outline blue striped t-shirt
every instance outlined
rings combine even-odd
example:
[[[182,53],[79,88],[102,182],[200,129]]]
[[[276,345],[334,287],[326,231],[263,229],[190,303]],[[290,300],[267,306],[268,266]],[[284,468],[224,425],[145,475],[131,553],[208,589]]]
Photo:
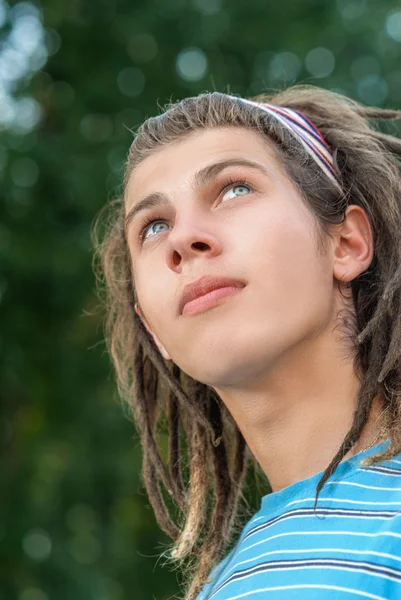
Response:
[[[349,600],[353,599],[390,600],[401,599],[401,454],[391,460],[368,467],[359,465],[363,458],[384,448],[389,442],[384,442],[341,463],[321,490],[315,514],[314,507],[316,487],[322,473],[295,483],[279,491],[262,497],[260,509],[246,524],[235,547],[214,569],[197,600],[310,600]]]

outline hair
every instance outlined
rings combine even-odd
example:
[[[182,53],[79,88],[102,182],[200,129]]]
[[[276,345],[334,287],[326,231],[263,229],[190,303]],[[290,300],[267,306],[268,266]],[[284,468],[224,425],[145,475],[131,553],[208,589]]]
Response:
[[[297,85],[272,95],[262,95],[252,99],[300,111],[316,125],[333,151],[335,171],[342,191],[329,179],[288,130],[263,110],[221,93],[205,93],[168,105],[162,115],[147,119],[137,130],[127,158],[124,187],[137,166],[155,151],[196,131],[221,127],[237,127],[253,130],[271,146],[285,173],[294,182],[316,221],[320,250],[330,235],[330,226],[344,222],[346,208],[351,204],[359,205],[366,213],[373,231],[374,253],[370,267],[351,282],[353,312],[349,339],[360,384],[352,425],[317,486],[316,501],[323,485],[359,438],[368,419],[375,395],[382,394],[385,436],[390,442],[381,453],[368,457],[369,465],[391,458],[401,451],[400,407],[401,383],[401,166],[401,141],[395,136],[382,132],[369,122],[401,118],[401,111],[364,106],[342,95],[311,86]],[[102,236],[98,233],[103,211],[94,227],[95,268],[107,307],[105,330],[107,344],[114,365],[119,392],[132,411],[143,449],[143,480],[159,526],[173,539],[170,559],[187,565],[185,599],[192,600],[201,590],[211,570],[222,557],[232,537],[245,487],[245,476],[253,458],[239,429],[219,397],[211,387],[193,379],[171,361],[165,361],[134,309],[136,294],[124,225],[124,200],[124,196],[106,206],[108,216]]]

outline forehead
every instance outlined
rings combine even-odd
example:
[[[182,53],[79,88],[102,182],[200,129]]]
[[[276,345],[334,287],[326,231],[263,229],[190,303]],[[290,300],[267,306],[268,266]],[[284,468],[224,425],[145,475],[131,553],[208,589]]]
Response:
[[[243,158],[260,162],[267,166],[278,168],[278,164],[272,148],[273,143],[256,131],[238,127],[226,127],[192,132],[179,140],[157,149],[137,166],[129,178],[126,193],[126,210],[132,206],[137,198],[142,197],[155,191],[169,193],[178,187],[188,185],[195,172],[210,164],[223,160]]]

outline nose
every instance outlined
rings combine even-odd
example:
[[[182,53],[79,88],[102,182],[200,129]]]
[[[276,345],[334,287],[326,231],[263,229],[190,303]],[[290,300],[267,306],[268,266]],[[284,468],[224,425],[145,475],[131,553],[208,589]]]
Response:
[[[201,255],[206,255],[211,258],[221,253],[221,244],[214,233],[206,223],[201,223],[198,216],[197,223],[193,221],[180,224],[176,223],[168,238],[166,253],[166,261],[169,268],[173,270],[177,270],[177,268],[181,267],[183,262],[192,260]]]

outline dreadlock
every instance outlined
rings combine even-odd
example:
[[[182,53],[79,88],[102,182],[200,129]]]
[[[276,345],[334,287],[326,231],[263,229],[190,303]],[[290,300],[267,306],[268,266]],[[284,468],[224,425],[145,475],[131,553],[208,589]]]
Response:
[[[352,425],[317,486],[316,501],[324,484],[359,438],[368,419],[374,397],[380,392],[384,403],[385,433],[390,443],[384,451],[365,459],[365,465],[391,458],[401,451],[400,402],[401,388],[401,168],[401,141],[394,136],[380,131],[369,122],[401,118],[400,111],[366,107],[341,95],[311,86],[294,86],[274,95],[264,95],[253,99],[301,111],[317,126],[334,152],[337,176],[342,192],[326,177],[289,132],[263,111],[217,92],[204,94],[169,105],[161,116],[147,119],[138,130],[129,152],[126,166],[125,187],[135,167],[155,150],[199,129],[222,127],[239,127],[251,129],[271,141],[279,162],[296,186],[316,220],[319,244],[322,250],[329,235],[329,225],[343,223],[348,204],[357,204],[365,210],[372,228],[374,240],[374,256],[369,268],[351,283],[354,317],[348,320],[355,367],[360,379],[360,387]],[[97,234],[104,212],[100,214],[94,230],[95,270],[106,294],[107,315],[105,333],[121,396],[132,410],[143,448],[143,480],[159,525],[174,540],[170,558],[181,563],[190,558],[184,600],[193,600],[203,586],[211,569],[222,556],[231,538],[244,485],[244,477],[253,458],[238,427],[214,390],[184,373],[176,364],[165,361],[134,309],[135,287],[124,229],[124,197],[105,207],[109,215],[104,236]],[[168,434],[168,456],[164,457],[160,441],[163,422]]]

